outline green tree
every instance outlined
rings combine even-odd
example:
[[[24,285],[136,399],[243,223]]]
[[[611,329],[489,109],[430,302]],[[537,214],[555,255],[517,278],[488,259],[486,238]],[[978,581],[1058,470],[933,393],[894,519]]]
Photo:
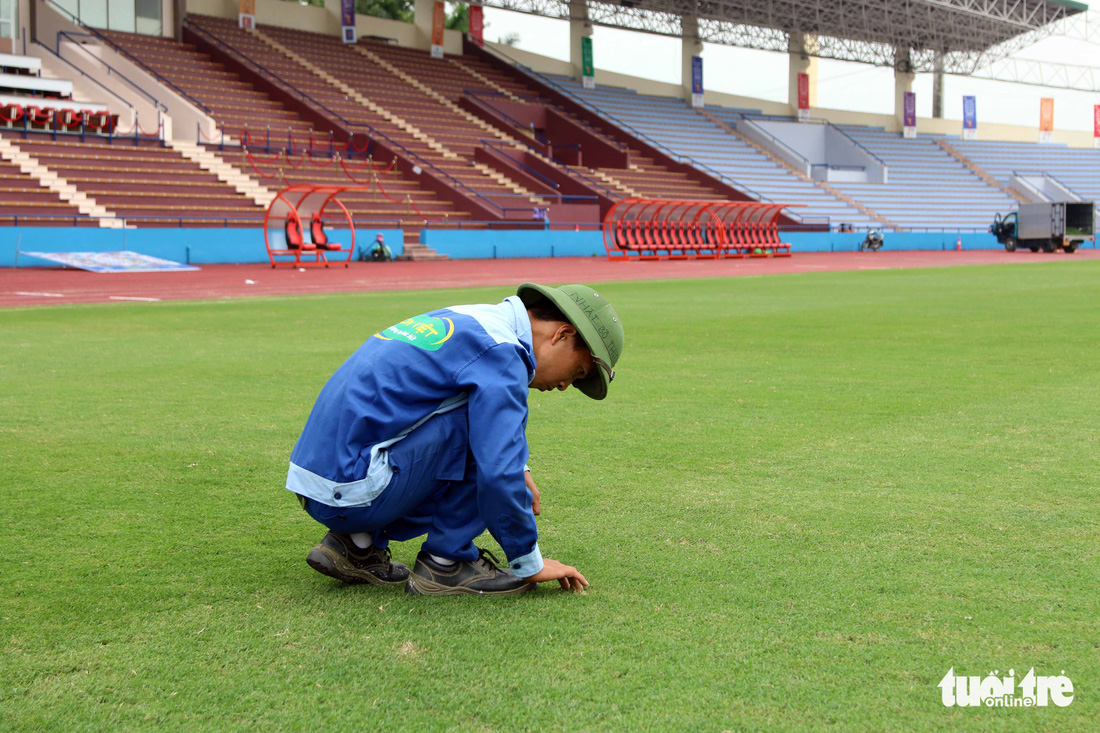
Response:
[[[406,22],[414,22],[414,9],[412,0],[356,0],[355,5],[356,13]]]
[[[465,3],[452,3],[453,10],[447,17],[445,23],[445,28],[458,31],[465,33],[469,33],[469,5]]]

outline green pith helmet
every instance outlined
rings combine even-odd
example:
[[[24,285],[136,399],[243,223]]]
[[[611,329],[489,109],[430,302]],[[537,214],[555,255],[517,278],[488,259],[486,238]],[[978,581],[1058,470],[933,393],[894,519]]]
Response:
[[[574,382],[574,386],[587,396],[599,400],[605,397],[610,383],[614,377],[614,367],[620,357],[624,343],[624,333],[622,325],[613,306],[602,296],[592,288],[579,284],[566,285],[556,288],[525,282],[517,289],[517,294],[528,309],[535,306],[544,298],[549,299],[578,331],[580,336],[591,352],[596,366],[592,373],[583,379]]]

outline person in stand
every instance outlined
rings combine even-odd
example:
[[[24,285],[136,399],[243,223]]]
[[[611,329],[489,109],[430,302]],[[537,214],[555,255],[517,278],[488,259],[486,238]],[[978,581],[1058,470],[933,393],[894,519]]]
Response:
[[[374,334],[337,370],[322,389],[291,456],[286,487],[296,494],[307,514],[330,530],[305,558],[314,570],[347,583],[404,584],[408,594],[523,594],[540,582],[557,581],[562,588],[580,590],[589,584],[577,569],[541,555],[535,518],[540,512],[540,494],[527,466],[527,390],[565,390],[572,385],[594,400],[605,399],[624,345],[624,331],[614,307],[598,292],[579,283],[555,288],[527,282],[499,304],[454,306],[415,316]],[[407,540],[427,534],[412,570],[391,558],[388,542]],[[487,529],[504,551],[507,566],[473,541]]]

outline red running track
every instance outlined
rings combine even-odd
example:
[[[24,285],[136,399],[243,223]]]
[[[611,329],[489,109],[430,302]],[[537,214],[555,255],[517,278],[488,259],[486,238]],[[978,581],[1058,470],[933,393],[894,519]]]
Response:
[[[33,306],[80,303],[234,298],[238,297],[488,286],[513,286],[525,281],[552,283],[740,276],[831,271],[942,267],[969,265],[1017,264],[1100,259],[1100,250],[1087,249],[1071,255],[1023,252],[1009,253],[1002,250],[802,253],[786,258],[674,261],[611,262],[603,257],[433,261],[429,262],[353,263],[347,268],[311,269],[273,268],[268,264],[228,265],[205,265],[198,271],[185,272],[100,274],[65,268],[34,268],[0,269],[0,306]]]

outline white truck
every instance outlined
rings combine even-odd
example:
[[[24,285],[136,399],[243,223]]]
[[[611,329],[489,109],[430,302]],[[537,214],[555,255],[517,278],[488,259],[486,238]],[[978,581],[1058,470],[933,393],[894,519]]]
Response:
[[[1073,253],[1082,243],[1095,241],[1095,205],[1091,202],[1055,202],[1049,203],[1020,204],[1018,212],[1011,212],[1002,218],[998,213],[990,230],[1010,253],[1020,247],[1027,247],[1033,252],[1053,252],[1061,247],[1066,253]]]

